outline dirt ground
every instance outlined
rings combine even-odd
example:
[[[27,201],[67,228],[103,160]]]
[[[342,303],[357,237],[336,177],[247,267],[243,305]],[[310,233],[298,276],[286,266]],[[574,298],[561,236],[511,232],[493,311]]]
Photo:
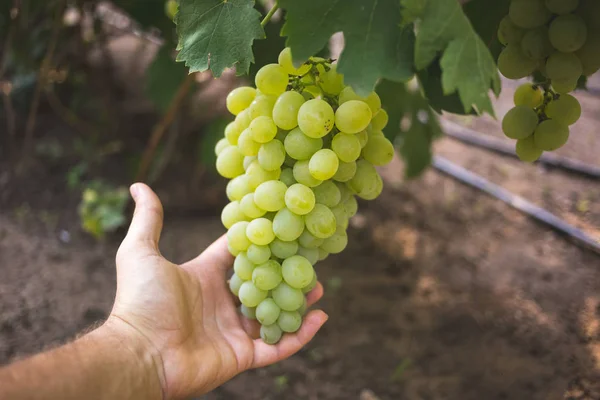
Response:
[[[435,400],[439,399],[504,400],[600,399],[600,258],[507,206],[432,169],[418,180],[406,182],[402,179],[402,164],[398,161],[383,171],[387,185],[379,200],[361,203],[360,212],[351,222],[350,243],[346,251],[319,264],[316,270],[327,291],[320,305],[331,317],[314,341],[299,354],[273,367],[247,372],[202,398],[206,400],[285,399]],[[123,231],[103,243],[95,242],[80,231],[75,213],[76,197],[65,189],[62,168],[39,168],[26,177],[18,177],[9,170],[0,170],[0,364],[61,343],[109,314],[115,290],[114,255]],[[445,138],[437,143],[435,152],[544,207],[600,240],[600,183],[556,170],[549,170],[461,144]],[[174,261],[183,261],[197,254],[223,232],[218,216],[223,200],[221,184],[206,188],[202,205],[184,201],[187,191],[171,181],[155,186],[166,207],[166,222],[161,245],[164,254]],[[582,94],[585,118],[574,127],[570,143],[559,153],[600,166],[600,144],[596,128],[600,119],[600,98]],[[477,119],[455,119],[484,133],[501,137],[498,122],[489,118]],[[512,90],[508,85],[496,108],[500,116],[507,110]]]

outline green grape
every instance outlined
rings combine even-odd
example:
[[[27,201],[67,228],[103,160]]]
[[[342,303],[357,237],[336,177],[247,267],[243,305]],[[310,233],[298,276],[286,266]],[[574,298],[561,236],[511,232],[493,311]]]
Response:
[[[279,64],[287,74],[292,75],[300,76],[306,74],[310,70],[311,66],[308,64],[303,64],[298,68],[294,67],[291,49],[289,47],[285,47],[280,53],[278,57],[278,62]]]
[[[259,91],[265,94],[278,95],[286,91],[289,77],[284,68],[277,64],[268,64],[259,69],[255,77],[255,85]]]
[[[257,156],[245,156],[244,158],[243,167],[244,165],[244,170],[247,171],[248,167],[256,160],[257,162],[258,158]]]
[[[544,0],[513,0],[510,5],[509,16],[512,22],[519,27],[529,29],[539,27],[546,24],[551,19],[552,15],[550,11],[545,7]]]
[[[294,255],[284,260],[282,264],[282,271],[283,279],[291,288],[301,289],[309,285],[313,278],[314,274],[314,270],[312,264],[305,257],[298,255]]]
[[[318,238],[311,234],[308,230],[304,230],[302,234],[298,239],[298,243],[304,248],[309,249],[314,248],[318,248],[323,243],[324,239]]]
[[[373,200],[377,198],[381,193],[383,189],[383,181],[379,175],[375,175],[375,180],[371,189],[371,190],[366,191],[356,194],[360,197],[365,200]]]
[[[260,336],[263,341],[267,344],[274,344],[278,343],[281,338],[283,334],[282,330],[280,328],[276,323],[271,325],[261,325],[260,332]]]
[[[275,139],[267,143],[262,144],[259,150],[258,155],[258,162],[262,168],[268,171],[276,170],[280,168],[283,164],[285,160],[286,151],[282,142],[276,139]]]
[[[322,65],[321,64],[318,68],[321,73],[320,76],[321,83],[320,86],[322,90],[326,93],[330,95],[337,95],[341,92],[344,87],[343,75],[338,73],[337,72],[337,65],[335,64],[330,66],[329,71],[321,71]]]
[[[215,146],[215,155],[218,156],[221,152],[223,150],[231,145],[227,139],[225,138],[223,138],[218,141]]]
[[[305,221],[306,227],[315,237],[324,239],[334,234],[336,227],[336,220],[334,215],[329,208],[321,204],[316,204],[313,210],[305,216]]]
[[[543,102],[543,93],[539,86],[534,85],[530,83],[526,83],[519,86],[515,92],[513,98],[514,102],[516,106],[524,106],[530,108],[536,108],[540,106]]]
[[[556,93],[561,94],[565,94],[569,93],[573,91],[577,88],[578,83],[578,79],[574,79],[576,80],[552,80],[552,87]]]
[[[252,120],[256,119],[262,116],[266,117],[271,118],[274,105],[277,99],[277,96],[271,95],[260,95],[253,101],[248,109],[249,115]]]
[[[255,307],[267,297],[267,291],[259,289],[255,286],[253,282],[249,281],[245,281],[239,289],[239,298],[241,303],[247,307]]]
[[[284,144],[285,150],[289,156],[296,160],[308,160],[315,153],[323,147],[323,139],[319,138],[312,138],[304,134],[298,127],[289,132],[285,139]]]
[[[309,168],[309,172],[312,177],[321,181],[329,179],[333,177],[337,171],[339,164],[339,160],[335,152],[329,149],[321,149],[314,154],[310,159],[308,166]]]
[[[341,198],[340,202],[343,203],[347,201],[354,194],[346,184],[338,182],[336,182],[336,185],[340,191],[341,195]]]
[[[237,257],[237,255],[242,251],[233,248],[229,243],[227,246],[229,252],[232,256]]]
[[[240,278],[245,281],[252,279],[252,274],[255,267],[254,263],[249,260],[246,252],[242,251],[236,257],[233,264],[233,268],[236,275]]]
[[[309,261],[311,265],[315,265],[318,261],[318,257],[319,253],[317,248],[307,248],[300,246],[299,246],[298,250],[297,255],[301,256],[305,258]]]
[[[280,308],[281,310],[288,311],[295,311],[299,309],[302,305],[304,301],[304,296],[301,290],[294,288],[290,286],[287,283],[283,282],[273,290],[272,293],[272,297],[275,302]]]
[[[240,134],[243,130],[248,128],[252,120],[250,113],[248,109],[246,109],[239,113],[236,117],[234,121],[238,127]]]
[[[298,125],[302,132],[306,135],[313,138],[319,138],[324,136],[332,130],[334,125],[335,117],[333,109],[326,101],[319,99],[313,99],[305,102],[300,108],[298,114]]]
[[[571,95],[566,94],[561,96],[558,100],[551,101],[546,107],[545,112],[547,117],[557,121],[564,125],[568,126],[573,124],[578,121],[581,116],[582,110],[579,101]]]
[[[312,291],[316,286],[318,282],[318,278],[316,272],[313,276],[313,278],[309,284],[310,285],[308,285],[302,289],[301,289],[303,294],[306,294]]]
[[[333,213],[335,218],[336,224],[339,228],[340,226],[344,229],[348,228],[349,220],[349,216],[343,203],[342,203],[337,206],[332,208],[331,207],[332,214]]]
[[[277,238],[283,241],[292,241],[297,239],[301,234],[304,229],[304,218],[294,213],[287,208],[283,208],[277,212],[273,220],[273,230]]]
[[[503,49],[498,58],[498,68],[502,75],[509,79],[519,79],[524,78],[532,74],[537,67],[536,61],[531,59],[524,55],[520,45],[518,44],[510,44]],[[518,0],[521,1],[528,1],[526,0]]]
[[[360,156],[361,150],[361,144],[359,140],[355,135],[351,134],[339,133],[334,136],[331,144],[331,148],[336,154],[341,161],[349,163],[355,161]]]
[[[248,248],[246,252],[246,256],[252,263],[257,265],[262,264],[266,262],[270,259],[271,255],[271,251],[268,245],[261,245],[251,244]]]
[[[235,274],[234,273],[230,279],[229,284],[230,291],[236,296],[240,295],[239,294],[239,290],[244,281]]]
[[[350,196],[343,204],[347,215],[349,217],[355,216],[358,210],[358,203],[355,197],[354,196]]]
[[[265,143],[269,142],[274,139],[278,132],[277,127],[271,118],[267,116],[259,116],[250,123],[249,129],[251,134],[251,138],[255,141],[259,143]]]
[[[273,255],[278,258],[283,259],[287,258],[297,253],[298,246],[298,242],[294,240],[292,241],[283,241],[277,238],[269,245],[269,246]]]
[[[589,32],[586,42],[576,53],[582,64],[583,70],[583,75],[590,76],[600,69],[600,30],[593,32]]]
[[[357,133],[367,128],[372,118],[372,112],[368,105],[364,102],[359,100],[350,100],[345,102],[339,106],[335,113],[335,126],[342,132],[352,134]]]
[[[369,141],[372,138],[376,137],[385,138],[385,136],[383,132],[379,130],[370,129],[367,129]]]
[[[272,298],[267,298],[260,303],[256,308],[256,317],[259,322],[263,325],[270,325],[274,324],[277,320],[281,311],[279,307]]]
[[[309,167],[309,161],[303,160],[304,161],[299,161],[294,164],[293,170],[293,174],[294,178],[297,182],[309,187],[315,187],[321,184],[322,180],[314,178],[310,172]]]
[[[262,183],[271,180],[278,180],[282,170],[278,169],[273,171],[267,171],[263,169],[257,161],[253,161],[248,167],[246,171],[246,175],[248,178],[248,184],[250,189],[254,190]]]
[[[169,0],[165,2],[165,14],[173,21],[179,9],[179,5],[177,0]]]
[[[538,125],[538,116],[534,110],[525,106],[516,106],[507,112],[502,121],[502,128],[505,135],[512,139],[521,139],[531,135]]]
[[[229,112],[233,114],[233,115],[237,115],[244,110],[247,109],[255,98],[256,94],[256,90],[253,88],[244,86],[233,89],[227,96],[226,99],[226,106]]]
[[[366,97],[362,97],[356,94],[351,86],[346,86],[341,92],[339,96],[339,106],[349,101],[353,100],[357,100],[365,102],[369,107],[373,115],[377,114],[381,108],[381,100],[376,92],[372,92]]]
[[[254,193],[249,193],[244,196],[240,202],[240,209],[246,217],[252,219],[261,217],[267,212],[256,204],[255,197]]]
[[[549,32],[549,38],[552,45],[559,51],[567,53],[576,51],[582,47],[586,41],[588,31],[585,21],[579,16],[572,14],[559,16],[554,19],[550,25]]]
[[[569,135],[569,130],[568,126],[554,120],[546,120],[540,123],[533,135],[535,147],[541,150],[548,151],[554,151],[561,147],[568,141]]]
[[[383,109],[380,109],[373,117],[371,121],[372,126],[374,130],[382,130],[387,126],[389,119],[388,113]]]
[[[304,215],[310,212],[314,208],[315,202],[315,196],[312,190],[303,184],[297,183],[290,186],[285,193],[285,205],[289,210],[298,215]]]
[[[546,63],[546,72],[548,77],[553,80],[562,81],[572,81],[576,80],[581,76],[583,69],[581,62],[575,54],[571,53],[554,52],[548,59]]]
[[[298,114],[300,107],[304,104],[305,100],[303,96],[299,93],[294,91],[288,91],[280,95],[276,102],[272,112],[274,122],[280,129],[291,130],[298,125]]]
[[[248,182],[248,178],[244,175],[241,175],[236,177],[229,181],[226,187],[226,193],[229,200],[233,201],[235,200],[240,201],[243,197],[245,195],[251,192]]]
[[[247,156],[257,156],[261,146],[261,143],[257,142],[252,138],[252,134],[249,128],[247,128],[241,133],[238,139],[238,147],[241,153]]]
[[[247,220],[245,214],[241,210],[239,201],[232,201],[223,208],[221,215],[221,220],[224,227],[228,229],[237,222],[243,221]]]
[[[304,316],[306,313],[308,306],[306,299],[305,299],[302,306],[296,311],[302,316]]]
[[[524,55],[530,59],[538,61],[546,58],[553,53],[554,49],[549,37],[548,28],[544,26],[539,28],[533,29],[526,32],[521,42],[521,49]]]
[[[218,173],[225,178],[231,179],[243,174],[244,173],[243,162],[243,158],[244,156],[236,146],[229,146],[221,151],[219,155],[216,160],[216,168]]]
[[[249,222],[249,224],[247,227],[246,234],[248,238],[253,244],[262,245],[267,245],[274,240],[275,236],[273,229],[273,225],[272,221],[266,218],[258,218]]]
[[[275,180],[264,182],[257,187],[254,193],[254,200],[258,207],[270,212],[277,212],[285,206],[285,198],[287,187],[283,182]]]
[[[520,43],[525,33],[525,30],[519,27],[512,22],[509,16],[505,16],[500,22],[499,27],[497,34],[499,41],[504,45],[512,44],[516,44]]]
[[[253,270],[251,279],[255,286],[260,289],[265,291],[272,290],[280,284],[282,280],[282,274],[281,265],[277,261],[273,260],[268,260],[268,261],[258,266]]]
[[[296,183],[296,182],[293,175],[293,170],[290,168],[284,168],[282,171],[279,179],[288,187]]]
[[[570,13],[576,10],[579,4],[579,0],[545,0],[545,5],[548,10],[555,14],[562,15]]]
[[[300,327],[302,323],[302,317],[300,313],[296,311],[281,311],[276,324],[280,327],[283,332],[292,333],[296,332]]]
[[[345,163],[340,161],[337,172],[332,178],[334,180],[340,182],[346,182],[350,180],[354,175],[356,171],[356,162]]]
[[[311,190],[313,190],[316,203],[322,204],[328,207],[334,207],[340,203],[341,199],[341,193],[338,187],[334,182],[330,181],[325,181],[320,185]]]
[[[363,158],[372,164],[378,166],[382,166],[391,162],[395,153],[393,144],[388,139],[383,136],[376,136],[374,137],[370,137],[368,142],[362,151]]]
[[[246,307],[246,306],[242,304],[240,307],[240,311],[247,319],[252,320],[256,320],[256,308],[254,307]]]
[[[238,139],[242,131],[239,127],[239,125],[235,122],[237,121],[232,121],[225,127],[224,134],[226,138],[231,145],[237,145]]]
[[[369,135],[366,129],[356,134],[357,139],[358,138],[361,145],[361,148],[364,148],[366,145],[368,141]]]
[[[336,233],[332,236],[326,239],[320,248],[327,252],[331,254],[338,254],[342,252],[346,247],[348,243],[347,231],[340,226],[336,229]]]
[[[520,160],[526,162],[533,162],[537,160],[542,155],[543,151],[537,148],[535,144],[534,136],[533,135],[523,139],[517,140],[516,145],[516,153]]]
[[[362,198],[371,197],[371,195],[379,190],[379,182],[381,179],[374,166],[366,160],[361,159],[357,163],[357,170],[355,175],[348,183],[349,188]]]

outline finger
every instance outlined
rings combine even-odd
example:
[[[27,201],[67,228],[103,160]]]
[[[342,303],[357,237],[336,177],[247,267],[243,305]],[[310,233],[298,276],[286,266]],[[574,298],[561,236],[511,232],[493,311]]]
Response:
[[[189,261],[182,266],[193,270],[200,267],[204,268],[207,267],[214,268],[224,273],[232,267],[234,258],[228,250],[226,233],[215,241],[198,256],[192,260]]]
[[[324,289],[321,283],[317,281],[317,285],[306,295],[307,307],[311,307],[314,304],[319,300],[321,299],[324,293]]]
[[[142,183],[135,183],[130,189],[131,194],[135,202],[135,211],[125,240],[135,242],[146,242],[152,244],[157,249],[163,224],[163,207],[157,195],[146,185]]]
[[[285,334],[279,343],[272,345],[267,344],[261,339],[254,340],[254,358],[252,368],[258,368],[273,364],[289,357],[297,352],[312,339],[328,318],[327,314],[320,310],[316,310],[310,312],[305,318],[303,323],[299,330],[293,334]]]

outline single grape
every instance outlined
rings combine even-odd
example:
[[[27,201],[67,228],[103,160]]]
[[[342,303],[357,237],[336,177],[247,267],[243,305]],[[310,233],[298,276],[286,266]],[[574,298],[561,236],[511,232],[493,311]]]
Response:
[[[253,162],[258,160],[258,157],[256,156],[244,156],[244,163],[243,161],[244,170],[247,171],[247,170],[250,165]]]
[[[243,221],[247,220],[245,214],[241,210],[239,201],[232,201],[223,208],[221,215],[221,220],[224,227],[228,229],[237,222]]]
[[[348,217],[353,217],[351,216],[357,215],[356,214],[358,210],[358,203],[355,197],[354,196],[350,196],[343,204],[345,210]]]
[[[320,81],[321,79],[320,87],[324,92],[330,95],[338,95],[342,90],[344,88],[343,75],[337,72],[337,65],[331,65],[328,71],[321,71],[323,68],[321,64],[318,68],[320,73]]]
[[[268,245],[261,245],[251,244],[248,248],[246,252],[247,257],[253,264],[257,265],[262,264],[266,262],[270,259],[271,255],[271,251]]]
[[[269,325],[274,324],[277,320],[281,311],[279,307],[272,298],[267,298],[260,303],[256,308],[256,319],[263,325]]]
[[[316,273],[315,273],[311,282],[307,286],[302,289],[301,289],[303,294],[306,294],[313,290],[316,286],[318,282],[318,278]]]
[[[546,151],[554,151],[561,147],[568,141],[569,135],[569,130],[568,126],[551,119],[550,120],[546,120],[539,124],[534,133],[534,143],[536,148]]]
[[[382,180],[380,175],[377,174],[374,178],[375,179],[370,189],[357,194],[359,197],[365,200],[373,200],[377,198],[381,193],[383,189],[383,180]]]
[[[305,258],[309,261],[311,265],[315,265],[318,261],[318,257],[319,253],[317,248],[307,248],[300,246],[299,246],[298,250],[297,255],[301,256]]]
[[[246,170],[246,175],[248,179],[248,185],[251,190],[255,190],[261,183],[271,180],[278,180],[282,170],[278,169],[273,171],[267,171],[263,169],[257,161],[253,161]]]
[[[566,94],[561,96],[558,100],[551,101],[546,108],[545,112],[547,117],[557,121],[564,125],[568,126],[573,124],[578,121],[581,116],[582,110],[579,101],[571,95]]]
[[[216,168],[218,173],[225,178],[231,179],[243,174],[244,173],[243,162],[243,158],[244,156],[236,146],[229,146],[221,151],[216,161]]]
[[[237,257],[241,251],[233,248],[229,243],[227,246],[229,252],[232,256]]]
[[[305,100],[303,96],[299,93],[294,91],[288,91],[280,95],[275,104],[272,113],[274,122],[280,129],[291,130],[298,126],[298,114],[300,107],[304,104]]]
[[[376,137],[371,137],[368,142],[362,151],[362,155],[364,159],[368,161],[372,164],[378,166],[382,166],[387,164],[391,162],[393,158],[395,153],[393,144],[389,140],[383,136],[378,136]]]
[[[272,290],[280,284],[282,280],[282,274],[281,265],[277,261],[273,260],[268,260],[268,261],[258,266],[253,270],[251,278],[255,286],[260,289],[265,291]]]
[[[348,239],[346,231],[342,227],[338,227],[334,235],[324,240],[324,242],[320,248],[327,252],[331,254],[337,254],[342,252],[346,247],[348,243]]]
[[[296,160],[308,160],[315,153],[323,147],[323,138],[313,138],[305,135],[298,127],[289,132],[285,139],[284,144],[285,150],[289,156]]]
[[[280,53],[278,57],[278,62],[279,64],[287,74],[292,75],[300,76],[306,74],[310,70],[311,66],[308,64],[303,64],[296,68],[293,63],[293,59],[291,50],[289,47],[285,47]]]
[[[267,64],[258,70],[255,79],[256,86],[259,91],[265,94],[278,95],[286,91],[289,77],[284,68],[277,64]]]
[[[287,258],[297,253],[298,246],[298,242],[294,240],[292,241],[283,241],[277,238],[269,245],[269,246],[273,255],[278,258],[283,259]]]
[[[256,89],[249,87],[244,86],[233,89],[227,96],[226,99],[226,106],[229,112],[230,112],[234,115],[237,115],[244,110],[248,108],[254,99],[256,95]]]
[[[562,15],[570,13],[576,10],[579,4],[579,0],[545,0],[546,8],[550,11],[555,14]]]
[[[310,249],[313,248],[318,248],[323,243],[324,239],[318,238],[311,234],[308,230],[304,230],[301,236],[299,237],[298,242],[302,247]]]
[[[341,92],[339,96],[339,104],[341,105],[349,101],[353,100],[357,100],[365,102],[369,107],[373,115],[377,114],[381,108],[381,100],[376,92],[372,92],[366,97],[362,97],[356,94],[351,86],[346,86]]]
[[[316,204],[313,210],[305,216],[305,220],[306,228],[316,237],[324,239],[334,234],[336,227],[336,220],[334,215],[329,208],[321,204]]]
[[[546,63],[546,72],[548,77],[553,80],[562,81],[572,81],[577,80],[582,73],[583,69],[581,62],[575,54],[571,53],[554,52],[548,59]]]
[[[255,200],[254,193],[249,193],[244,196],[240,202],[240,209],[247,218],[252,219],[262,217],[267,211],[263,209],[257,205]]]
[[[288,187],[296,183],[296,182],[293,175],[293,170],[290,168],[284,168],[282,171],[279,179]]]
[[[303,160],[304,161],[299,161],[294,164],[293,170],[293,174],[294,178],[297,182],[309,187],[315,187],[321,184],[324,181],[314,178],[310,172],[309,167],[309,161]]]
[[[226,195],[230,201],[236,201],[234,200],[240,201],[244,195],[251,192],[251,190],[248,185],[248,180],[245,175],[241,175],[234,178],[229,181],[226,187]]]
[[[500,22],[499,27],[497,34],[499,40],[503,45],[516,44],[520,43],[525,33],[524,29],[519,27],[512,22],[509,16],[505,16]]]
[[[223,150],[231,145],[227,139],[225,138],[223,138],[218,141],[215,146],[215,155],[218,156],[221,152]]]
[[[240,307],[240,311],[247,319],[252,320],[256,320],[256,308],[254,307],[246,307],[246,306],[242,304]]]
[[[301,290],[294,288],[290,286],[287,283],[283,282],[272,291],[272,297],[275,302],[282,310],[289,311],[295,311],[299,309],[302,305],[304,301],[304,296]]]
[[[259,289],[255,286],[253,282],[249,281],[245,281],[240,287],[238,296],[241,303],[247,307],[255,307],[267,297],[267,291]]]
[[[253,243],[259,245],[268,245],[275,237],[273,230],[273,225],[272,221],[266,218],[258,218],[249,222],[249,224],[247,227],[246,234],[249,240]]]
[[[549,38],[552,45],[559,51],[567,53],[576,51],[582,47],[586,41],[588,31],[585,21],[579,16],[572,14],[559,16],[554,19],[550,25],[549,32]]]
[[[546,7],[543,0],[513,0],[510,5],[509,12],[509,17],[514,24],[522,28],[529,29],[535,28],[546,24],[551,19],[552,15],[550,11]]]
[[[536,61],[531,59],[524,55],[520,45],[518,44],[510,44],[503,49],[498,58],[498,68],[502,75],[509,79],[519,79],[527,77],[534,72],[537,66]],[[520,1],[528,1],[526,0],[517,0]]]
[[[530,59],[538,61],[546,58],[553,53],[554,49],[549,37],[548,27],[544,26],[526,32],[521,42],[521,49],[524,55]]]
[[[298,114],[298,125],[304,134],[313,138],[319,138],[324,136],[332,130],[334,125],[335,117],[333,109],[326,101],[319,99],[313,99],[305,102],[300,108]]]
[[[357,163],[357,170],[355,175],[348,183],[349,188],[355,192],[359,197],[363,198],[372,197],[373,195],[377,196],[380,192],[381,178],[372,164],[365,160],[360,159]]]
[[[227,235],[228,244],[235,250],[244,251],[248,248],[251,243],[246,234],[246,229],[249,223],[250,222],[244,221],[240,221],[231,226],[228,230]]]
[[[297,289],[301,289],[309,285],[313,278],[314,274],[314,270],[311,263],[305,257],[298,255],[294,255],[284,260],[282,264],[282,273],[284,281],[290,286]]]
[[[254,193],[254,200],[257,206],[264,210],[271,212],[279,211],[281,209],[285,206],[285,195],[288,188],[282,181],[272,180],[260,184],[256,189]]]
[[[251,129],[247,128],[241,133],[238,139],[238,147],[241,153],[247,156],[257,156],[261,146],[261,143],[255,141],[252,137]]]
[[[236,296],[240,295],[239,294],[239,290],[244,281],[235,274],[234,273],[230,279],[229,284],[230,291]]]
[[[303,184],[297,183],[290,186],[285,193],[285,205],[289,210],[298,215],[304,215],[310,212],[314,208],[315,202],[315,196],[312,190]]]
[[[308,166],[310,175],[314,178],[323,181],[332,178],[337,171],[339,164],[339,160],[335,152],[329,149],[321,149],[314,154],[310,159]]]
[[[355,135],[351,134],[339,133],[334,136],[331,144],[331,148],[336,154],[341,161],[346,162],[352,162],[356,160],[360,156],[361,150],[361,145],[359,140]]]
[[[301,234],[304,229],[304,218],[294,213],[287,208],[283,208],[277,212],[273,220],[273,230],[277,238],[283,241],[292,241],[297,239]]]
[[[271,325],[262,325],[260,329],[260,336],[263,341],[267,344],[274,344],[278,343],[281,338],[283,333],[280,327],[275,323]]]
[[[335,126],[342,132],[352,134],[357,133],[367,128],[372,118],[372,112],[368,105],[364,102],[359,100],[349,100],[339,106],[335,113]]]
[[[374,130],[382,130],[387,126],[389,119],[388,113],[383,109],[380,109],[373,117],[371,121],[372,126]]]
[[[341,200],[341,193],[337,185],[332,181],[325,181],[320,185],[312,189],[314,193],[316,202],[317,203],[325,205],[328,207],[333,207],[339,204]]]
[[[520,160],[526,162],[533,162],[537,160],[542,155],[543,151],[537,148],[535,144],[534,136],[533,135],[526,138],[517,140],[516,145],[516,153]]]
[[[250,113],[248,109],[245,109],[237,115],[234,121],[238,127],[240,134],[244,129],[248,128],[252,120]]]
[[[258,116],[257,118],[253,119],[249,126],[250,136],[253,140],[259,143],[266,143],[274,139],[278,131],[277,127],[271,118],[267,116]]]
[[[502,121],[502,128],[505,135],[512,139],[521,139],[530,136],[534,131],[538,125],[538,116],[534,110],[525,106],[516,106],[507,112]]]
[[[242,131],[239,127],[239,125],[235,122],[237,121],[231,121],[225,128],[224,133],[225,137],[231,145],[237,145],[238,138]]]
[[[251,119],[254,120],[262,116],[270,118],[272,117],[272,113],[275,103],[278,97],[274,95],[263,95],[257,95],[256,99],[253,101],[247,111],[248,111]]]
[[[340,162],[336,174],[331,178],[334,180],[340,182],[346,182],[350,180],[354,175],[356,171],[356,162],[352,162],[348,163]]]
[[[575,53],[582,63],[583,71],[583,75],[590,76],[600,69],[600,30],[595,31],[590,31],[585,44]]]
[[[348,226],[349,222],[349,217],[345,207],[342,203],[337,206],[332,208],[331,209],[331,210],[335,218],[336,223],[337,227],[341,227],[345,230]]]
[[[540,106],[543,102],[543,93],[539,86],[534,85],[530,83],[526,83],[519,86],[515,92],[513,98],[514,102],[516,106],[525,106],[532,109]]]
[[[575,80],[552,80],[552,87],[556,93],[561,94],[565,94],[569,93],[573,91],[577,88],[578,83],[578,79],[573,79]]]
[[[280,327],[283,332],[292,333],[297,331],[300,327],[302,323],[302,317],[300,313],[296,311],[281,311],[276,324]]]

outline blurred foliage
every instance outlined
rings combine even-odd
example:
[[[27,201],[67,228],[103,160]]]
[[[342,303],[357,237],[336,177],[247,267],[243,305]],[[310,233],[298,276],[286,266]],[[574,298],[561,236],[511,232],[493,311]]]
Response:
[[[95,180],[88,183],[83,191],[81,201],[78,210],[81,220],[81,225],[84,230],[96,238],[100,239],[104,238],[106,234],[114,231],[123,225],[126,221],[124,212],[127,204],[128,196],[128,192],[126,188],[122,187],[116,187],[99,180]]]

